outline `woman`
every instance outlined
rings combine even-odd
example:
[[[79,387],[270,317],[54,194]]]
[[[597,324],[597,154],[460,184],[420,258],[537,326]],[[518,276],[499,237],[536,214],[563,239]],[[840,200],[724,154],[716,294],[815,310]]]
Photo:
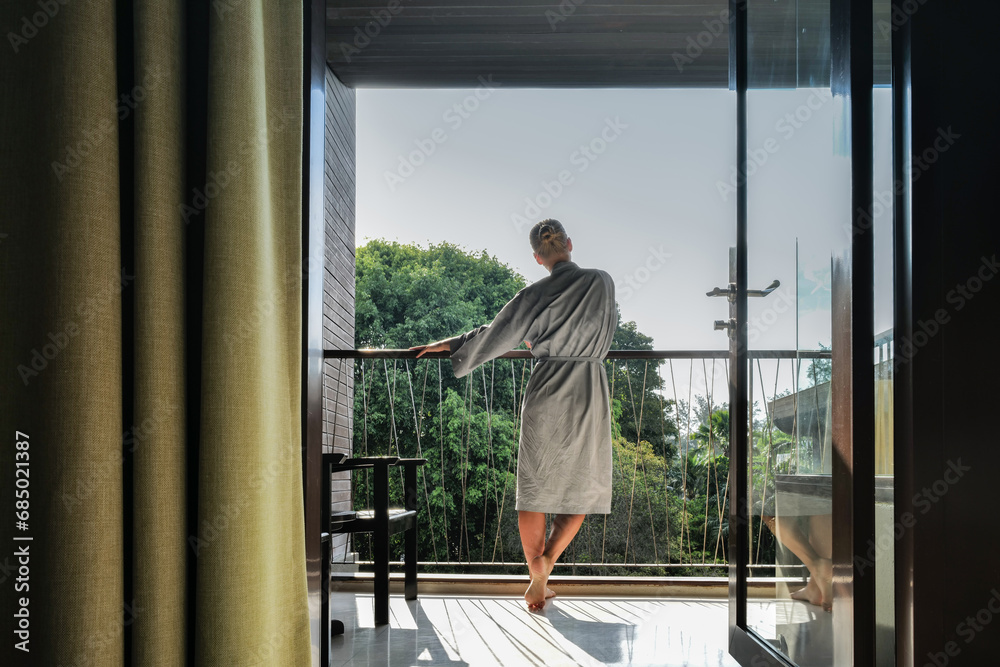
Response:
[[[455,377],[463,377],[480,365],[526,342],[536,361],[524,393],[518,455],[516,504],[520,534],[531,582],[524,596],[530,610],[539,610],[553,593],[546,585],[555,562],[574,537],[587,514],[610,514],[612,471],[611,423],[608,383],[602,360],[610,348],[617,323],[614,282],[609,274],[601,269],[583,268],[571,261],[572,243],[561,223],[551,219],[535,224],[528,236],[536,261],[550,271],[550,275],[522,289],[502,308],[493,321],[460,335],[411,349],[418,350],[417,358],[427,352],[450,351]],[[545,513],[555,514],[550,535],[545,540]]]

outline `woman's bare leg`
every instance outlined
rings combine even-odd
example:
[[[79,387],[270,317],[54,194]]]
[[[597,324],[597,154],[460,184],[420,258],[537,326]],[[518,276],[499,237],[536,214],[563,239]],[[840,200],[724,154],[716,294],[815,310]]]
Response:
[[[545,548],[545,534],[546,522],[544,513],[538,512],[518,511],[519,530],[526,562],[528,564],[543,553]],[[550,589],[546,589],[546,598],[554,596]]]
[[[764,521],[780,543],[786,547],[804,563],[811,575],[806,587],[790,594],[793,599],[801,600],[820,606],[829,611],[832,607],[832,565],[829,554],[821,554],[814,548],[812,539],[801,532],[794,517],[781,517],[765,516]],[[811,524],[810,532],[814,532],[815,524]]]
[[[544,606],[545,599],[554,595],[547,587],[548,578],[558,558],[575,536],[586,516],[582,514],[559,514],[555,516],[548,540],[545,539],[545,514],[540,512],[518,511],[520,537],[528,565],[531,582],[525,594],[529,609],[539,609]]]
[[[832,558],[832,514],[819,514],[810,516],[809,535],[810,542],[819,557],[828,559]]]
[[[832,583],[832,514],[823,514],[819,515],[811,515],[809,523],[809,541],[818,557],[816,570],[809,570],[819,577],[822,595],[822,605],[825,610],[831,611],[833,602]]]

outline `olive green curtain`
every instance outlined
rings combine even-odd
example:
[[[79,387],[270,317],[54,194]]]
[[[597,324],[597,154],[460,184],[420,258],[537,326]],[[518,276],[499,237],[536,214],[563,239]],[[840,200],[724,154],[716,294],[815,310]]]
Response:
[[[310,661],[300,451],[302,39],[302,4],[277,0],[217,0],[213,3],[91,0],[7,0],[0,4],[0,129],[0,367],[6,375],[0,385],[0,541],[3,665],[307,665]],[[15,648],[23,598],[27,598],[30,654]],[[27,588],[17,590],[19,551],[27,547]],[[16,525],[15,511],[28,511],[25,530]],[[18,467],[30,470],[27,483],[16,481]]]

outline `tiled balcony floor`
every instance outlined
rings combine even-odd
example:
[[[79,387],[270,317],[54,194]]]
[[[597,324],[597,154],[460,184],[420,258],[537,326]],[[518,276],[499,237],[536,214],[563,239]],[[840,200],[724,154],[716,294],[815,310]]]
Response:
[[[390,604],[391,624],[375,628],[371,594],[335,593],[331,600],[332,616],[345,622],[345,634],[333,640],[333,663],[336,667],[452,665],[495,666],[653,665],[731,667],[738,665],[727,653],[727,602],[722,600],[622,597],[555,597],[540,614],[527,611],[520,596],[485,597],[424,595],[412,602],[393,594]]]

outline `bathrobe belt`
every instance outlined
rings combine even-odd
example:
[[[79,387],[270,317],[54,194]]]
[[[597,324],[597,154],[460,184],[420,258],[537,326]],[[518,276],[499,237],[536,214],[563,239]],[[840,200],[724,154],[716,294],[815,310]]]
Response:
[[[602,363],[604,359],[590,356],[559,356],[551,355],[549,356],[536,357],[537,361],[549,360],[564,361],[586,361],[598,363]]]

